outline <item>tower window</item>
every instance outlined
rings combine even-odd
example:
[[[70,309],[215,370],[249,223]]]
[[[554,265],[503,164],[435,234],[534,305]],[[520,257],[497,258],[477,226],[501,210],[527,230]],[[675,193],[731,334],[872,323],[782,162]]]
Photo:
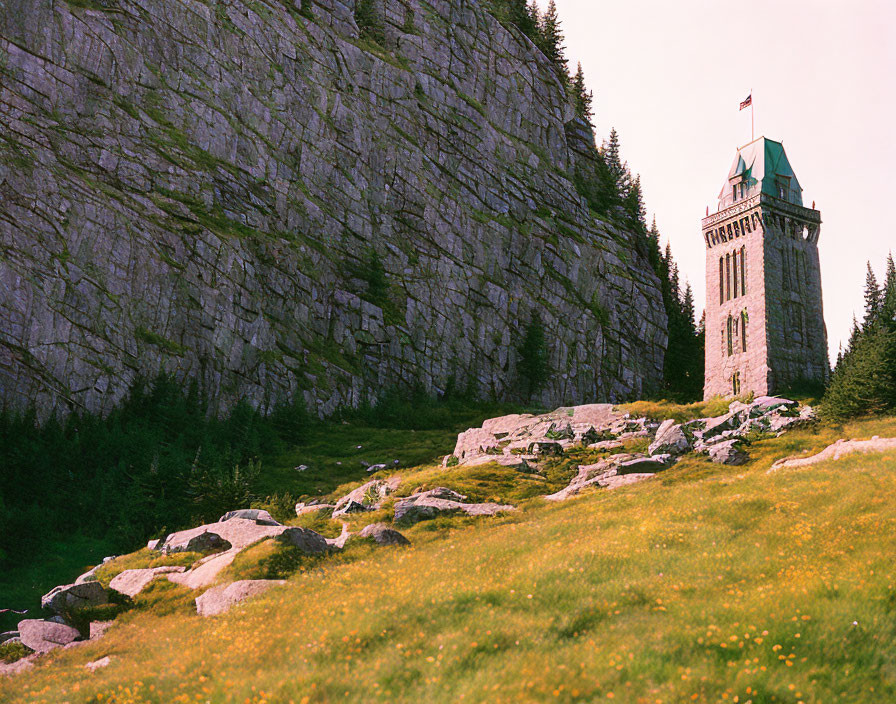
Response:
[[[725,256],[726,283],[726,292],[725,299],[730,301],[731,297],[731,276],[730,257],[730,253]]]
[[[741,348],[742,352],[747,352],[747,329],[748,315],[746,309],[744,309],[741,314]]]
[[[719,259],[719,299],[720,305],[724,303],[724,270],[723,259],[721,256]]]
[[[741,385],[740,372],[736,371],[732,376],[732,393],[736,396],[740,395],[741,391]]]
[[[727,319],[727,355],[730,356],[734,354],[733,329],[733,318],[729,315]]]
[[[747,290],[746,283],[745,260],[745,246],[742,246],[740,252],[740,262],[741,284],[741,294],[746,296]]]
[[[732,259],[733,279],[733,297],[737,298],[739,294],[738,260],[736,251]]]

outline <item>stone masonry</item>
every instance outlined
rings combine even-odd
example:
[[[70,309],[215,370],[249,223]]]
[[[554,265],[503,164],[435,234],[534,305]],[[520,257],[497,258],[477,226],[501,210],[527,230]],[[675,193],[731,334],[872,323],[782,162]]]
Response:
[[[438,394],[456,379],[484,397],[514,398],[519,387],[516,365],[521,332],[536,310],[544,320],[552,376],[538,400],[546,405],[633,397],[656,387],[662,372],[667,327],[657,281],[630,231],[594,217],[573,182],[589,168],[590,132],[577,122],[554,68],[526,37],[500,23],[474,0],[386,0],[378,5],[386,31],[382,45],[360,36],[352,0],[313,0],[310,18],[288,1],[268,0],[3,0],[0,16],[0,400],[5,407],[104,411],[121,399],[137,375],[151,377],[160,371],[199,381],[221,409],[241,397],[262,408],[300,393],[319,415],[375,397],[385,387],[415,384]]]
[[[820,212],[802,204],[802,191],[780,143],[762,137],[740,149],[720,195],[718,211],[701,221],[706,247],[707,302],[706,307],[705,398],[753,392],[758,396],[779,392],[796,381],[824,381],[828,373],[827,340],[823,314],[819,259],[817,245],[821,222]]]

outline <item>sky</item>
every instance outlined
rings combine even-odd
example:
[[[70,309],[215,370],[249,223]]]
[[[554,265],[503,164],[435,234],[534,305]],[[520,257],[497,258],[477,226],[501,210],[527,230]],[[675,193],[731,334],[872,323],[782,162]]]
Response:
[[[825,314],[832,360],[848,337],[854,312],[861,320],[867,259],[882,280],[888,250],[896,251],[896,225],[887,208],[896,198],[896,2],[890,0],[755,0],[736,2],[689,0],[557,0],[572,69],[581,60],[589,87],[595,94],[595,122],[599,142],[615,127],[619,134],[623,157],[641,178],[649,222],[654,213],[664,242],[669,241],[682,273],[692,285],[701,311],[705,297],[705,251],[700,222],[708,207],[713,211],[737,148],[751,141],[750,109],[739,111],[739,103],[752,92],[755,112],[755,134],[782,142],[803,189],[804,204],[815,202],[823,221],[819,246]]]

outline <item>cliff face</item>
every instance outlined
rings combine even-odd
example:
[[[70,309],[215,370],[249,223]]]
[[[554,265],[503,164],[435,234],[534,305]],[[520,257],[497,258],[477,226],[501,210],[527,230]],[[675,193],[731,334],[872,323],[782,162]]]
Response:
[[[103,0],[4,0],[0,20],[0,393],[5,406],[105,410],[123,395],[136,375],[152,376],[160,370],[200,380],[221,406],[243,396],[262,407],[300,391],[321,414],[398,384],[417,383],[438,392],[452,379],[471,382],[481,396],[517,397],[517,347],[533,310],[543,317],[552,375],[540,398],[545,404],[615,399],[640,393],[661,379],[666,322],[657,282],[629,233],[593,218],[570,176],[588,167],[583,134],[547,61],[520,33],[506,29],[473,0],[386,0],[385,37],[379,44],[358,37],[353,0],[314,0],[310,20],[290,0]]]

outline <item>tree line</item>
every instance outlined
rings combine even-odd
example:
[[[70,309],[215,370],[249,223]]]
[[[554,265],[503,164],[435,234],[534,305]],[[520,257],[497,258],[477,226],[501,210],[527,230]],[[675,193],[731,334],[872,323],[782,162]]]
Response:
[[[852,331],[845,349],[841,349],[822,404],[822,414],[831,419],[840,421],[862,415],[896,411],[896,266],[891,252],[886,260],[884,285],[880,286],[870,262],[868,261],[864,294],[865,306],[863,321],[859,323],[854,316]]]

